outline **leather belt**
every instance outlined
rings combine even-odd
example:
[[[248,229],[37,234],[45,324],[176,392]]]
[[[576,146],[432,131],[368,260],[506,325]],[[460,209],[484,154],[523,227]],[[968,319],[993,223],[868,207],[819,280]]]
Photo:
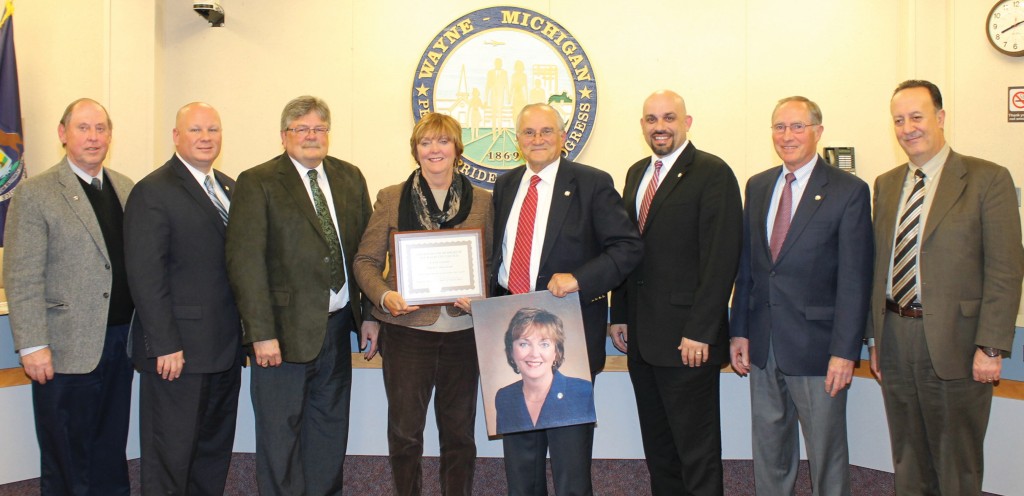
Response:
[[[911,318],[923,318],[923,308],[918,304],[912,304],[906,307],[901,307],[893,301],[886,299],[886,309],[902,317]]]

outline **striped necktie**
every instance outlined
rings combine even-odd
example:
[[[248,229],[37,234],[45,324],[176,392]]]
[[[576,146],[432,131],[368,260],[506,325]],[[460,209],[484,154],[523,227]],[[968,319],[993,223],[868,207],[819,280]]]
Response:
[[[213,180],[211,175],[206,175],[204,182],[205,188],[224,225],[226,225],[228,221],[228,212],[224,205],[217,196],[213,184]]]
[[[536,215],[538,198],[537,185],[540,181],[540,177],[535,175],[530,178],[529,188],[521,207],[509,275],[508,289],[510,293],[515,294],[526,293],[530,291],[530,269],[532,254],[532,245],[535,219]]]
[[[892,280],[892,298],[902,308],[914,302],[918,297],[917,282],[918,235],[920,228],[920,218],[925,196],[924,192],[925,176],[919,168],[915,173],[915,183],[901,215],[897,230],[896,244],[893,253]]]
[[[647,218],[653,198],[659,185],[659,174],[663,164],[662,160],[657,160],[654,165],[654,171],[643,198],[641,202],[640,211],[638,217],[638,225],[641,235],[645,228]]]

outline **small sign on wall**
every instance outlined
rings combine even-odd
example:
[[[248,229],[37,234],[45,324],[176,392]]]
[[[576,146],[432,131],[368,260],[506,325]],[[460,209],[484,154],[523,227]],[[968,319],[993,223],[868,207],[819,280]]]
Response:
[[[1024,122],[1024,86],[1020,86],[1016,87],[1008,87],[1008,122]]]

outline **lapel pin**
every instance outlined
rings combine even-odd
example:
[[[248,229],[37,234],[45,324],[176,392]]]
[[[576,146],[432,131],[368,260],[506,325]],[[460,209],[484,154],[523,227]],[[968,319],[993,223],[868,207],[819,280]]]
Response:
[[[814,197],[815,201],[819,201],[823,198],[822,197],[821,195],[817,195]]]
[[[78,201],[79,199],[80,198],[76,195],[71,198],[75,201]]]
[[[683,175],[682,171],[677,174],[677,178],[681,178]]]
[[[570,191],[567,190],[564,192],[564,196],[569,197],[571,195]]]
[[[557,399],[563,399],[564,394],[560,392],[558,393],[557,394]]]

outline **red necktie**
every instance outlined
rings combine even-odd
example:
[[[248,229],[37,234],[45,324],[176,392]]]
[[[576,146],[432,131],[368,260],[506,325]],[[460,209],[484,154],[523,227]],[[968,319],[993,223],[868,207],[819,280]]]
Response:
[[[530,269],[533,235],[538,200],[537,185],[540,181],[540,177],[535,175],[531,178],[529,188],[521,207],[517,228],[509,276],[508,287],[509,292],[513,294],[526,293],[530,291]]]
[[[642,234],[644,230],[650,206],[659,184],[658,176],[663,163],[660,159],[655,162],[654,172],[641,203],[638,219],[638,225],[640,233]]]
[[[783,188],[780,199],[770,239],[770,250],[773,262],[777,260],[790,226],[792,215],[792,184],[795,180],[795,175],[792,173],[787,173],[785,177],[786,183]]]

